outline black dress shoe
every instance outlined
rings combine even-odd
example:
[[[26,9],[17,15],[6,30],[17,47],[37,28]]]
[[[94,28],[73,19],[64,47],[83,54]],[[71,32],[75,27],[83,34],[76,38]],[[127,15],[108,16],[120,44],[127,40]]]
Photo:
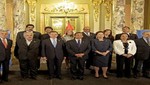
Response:
[[[108,79],[108,77],[103,76],[104,79]]]
[[[80,80],[83,80],[84,78],[85,77],[81,76],[77,78]]]
[[[76,76],[72,76],[71,79],[72,80],[76,80],[78,78]]]
[[[0,83],[3,83],[2,79],[1,81],[0,79]]]
[[[36,80],[37,80],[37,77],[31,77],[31,79]]]
[[[62,80],[62,77],[60,76],[56,76],[56,78]]]
[[[52,78],[54,77],[50,76],[46,79],[49,80],[54,79]]]
[[[97,79],[101,77],[98,76],[97,78],[95,75],[95,79],[96,77]]]

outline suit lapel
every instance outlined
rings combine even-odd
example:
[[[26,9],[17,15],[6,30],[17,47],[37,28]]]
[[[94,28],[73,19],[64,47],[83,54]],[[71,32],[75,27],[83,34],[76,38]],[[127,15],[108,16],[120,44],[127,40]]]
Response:
[[[144,44],[149,46],[147,42],[142,38],[141,38],[143,43],[146,43]]]
[[[1,39],[0,38],[0,43],[5,49],[5,47]]]

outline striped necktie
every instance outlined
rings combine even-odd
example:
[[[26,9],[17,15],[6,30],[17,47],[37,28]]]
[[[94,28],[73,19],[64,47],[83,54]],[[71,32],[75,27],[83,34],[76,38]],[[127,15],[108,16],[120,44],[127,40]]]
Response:
[[[5,39],[3,39],[2,42],[5,48],[7,48],[7,43]]]

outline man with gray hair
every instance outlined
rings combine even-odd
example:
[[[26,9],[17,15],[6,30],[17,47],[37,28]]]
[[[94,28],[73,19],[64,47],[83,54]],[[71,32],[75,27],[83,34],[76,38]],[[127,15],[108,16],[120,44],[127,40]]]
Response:
[[[9,67],[9,63],[11,55],[12,40],[11,40],[7,38],[8,34],[8,31],[6,30],[2,30],[1,28],[0,33],[0,67],[2,65],[3,70],[2,71],[2,77],[0,74],[0,83],[2,83],[4,81],[8,82],[8,77]]]
[[[39,55],[39,51],[40,41],[41,40],[33,38],[33,34],[34,36],[33,32],[29,31],[25,31],[23,35],[24,37],[23,39],[19,39],[17,42],[18,50],[15,50],[17,54],[14,55],[18,55],[19,63],[20,63],[20,67],[22,79],[25,79],[29,77],[29,75],[31,79],[35,79],[36,81],[38,67],[37,66],[37,61],[38,61],[37,59]]]
[[[139,75],[140,77],[143,71],[144,73],[144,64],[142,64],[150,58],[150,36],[149,38],[150,34],[149,36],[149,31],[146,31],[142,33],[142,38],[135,40],[135,41],[137,48],[137,52],[135,58],[134,74],[134,76],[136,79]]]

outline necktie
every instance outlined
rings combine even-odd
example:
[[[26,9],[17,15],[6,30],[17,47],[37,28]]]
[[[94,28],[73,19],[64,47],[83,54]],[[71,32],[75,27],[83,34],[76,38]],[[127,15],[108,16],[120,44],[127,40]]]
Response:
[[[53,46],[56,47],[57,42],[55,41],[57,40],[53,39]]]
[[[81,41],[79,40],[77,42],[79,48],[81,44]]]
[[[5,48],[7,48],[7,44],[4,38],[2,41]]]

